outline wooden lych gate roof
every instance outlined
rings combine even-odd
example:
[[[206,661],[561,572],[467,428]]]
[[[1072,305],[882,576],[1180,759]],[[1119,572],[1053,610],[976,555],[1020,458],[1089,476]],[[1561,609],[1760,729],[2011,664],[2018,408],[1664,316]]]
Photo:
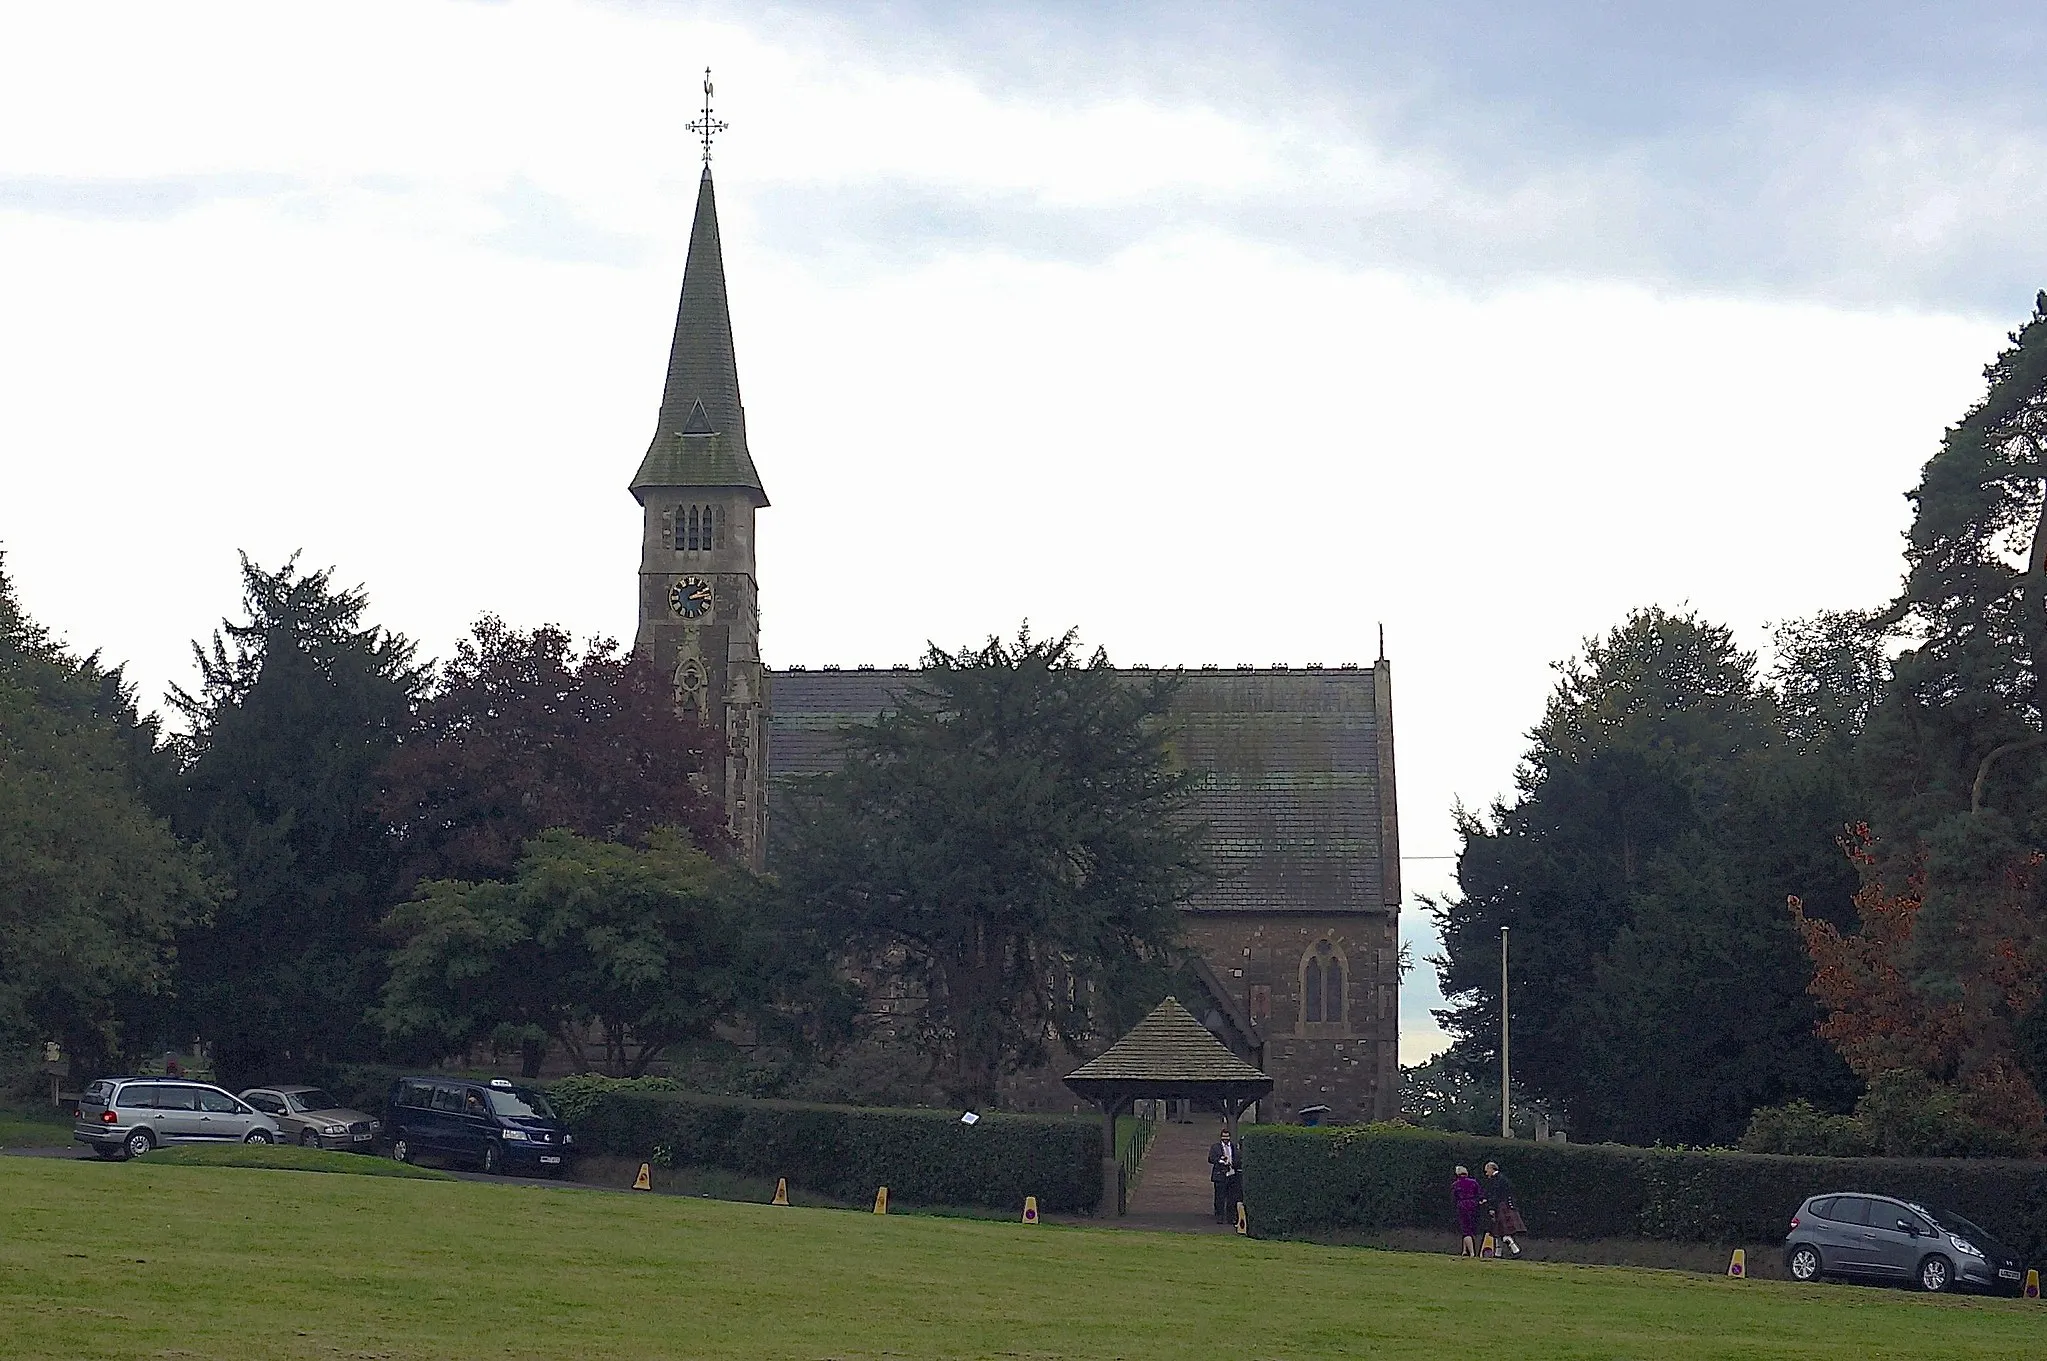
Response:
[[[1137,1098],[1182,1098],[1251,1102],[1271,1092],[1273,1080],[1231,1052],[1174,998],[1169,996],[1113,1046],[1063,1079],[1068,1088],[1088,1100],[1100,1102]]]

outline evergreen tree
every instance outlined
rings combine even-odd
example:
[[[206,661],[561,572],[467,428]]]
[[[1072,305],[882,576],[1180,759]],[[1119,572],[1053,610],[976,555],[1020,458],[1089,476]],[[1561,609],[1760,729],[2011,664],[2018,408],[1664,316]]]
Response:
[[[141,718],[119,668],[102,668],[96,656],[74,657],[22,612],[0,558],[0,1044],[25,1045],[55,1038],[69,1055],[74,1075],[105,1071],[157,1038],[137,1024],[171,986],[175,932],[205,913],[211,893],[196,861],[145,803],[143,789],[159,781],[168,767],[157,749],[155,720]]]
[[[1514,1079],[1518,1090],[1559,1110],[1579,1137],[1637,1142],[1732,1142],[1755,1107],[1803,1094],[1839,1107],[1853,1096],[1843,1064],[1816,1039],[1802,943],[1780,907],[1788,890],[1803,887],[1816,906],[1845,918],[1855,878],[1830,845],[1846,816],[1845,752],[1860,710],[1853,705],[1793,703],[1797,724],[1724,628],[1652,608],[1637,613],[1565,664],[1517,777],[1517,795],[1480,816],[1460,810],[1459,897],[1434,905],[1446,948],[1438,963],[1457,1060],[1477,1075],[1497,1072],[1500,927],[1511,927]],[[1866,635],[1838,617],[1784,633],[1785,689],[1812,698],[1824,689],[1805,670],[1846,666],[1867,655]]]
[[[379,776],[424,684],[409,641],[361,622],[367,601],[362,589],[336,590],[329,571],[302,573],[294,560],[272,573],[242,558],[244,622],[224,621],[209,649],[194,645],[203,681],[197,695],[175,690],[171,701],[191,722],[177,824],[187,837],[200,841],[227,881],[228,895],[209,924],[182,939],[183,995],[191,1028],[214,1044],[216,1069],[230,1082],[285,1071],[293,1065],[371,1055],[380,1037],[366,1020],[384,971],[376,921],[395,894],[394,856],[375,808]]]
[[[1967,1019],[1964,1033],[1918,1073],[1937,1098],[2036,1147],[2047,1140],[2040,1090],[2047,1087],[2047,1020],[2036,1001],[2047,982],[2047,907],[2036,865],[2047,842],[2047,483],[2047,293],[2039,295],[2034,315],[1986,370],[1986,395],[1948,432],[1911,495],[1916,510],[1907,548],[1908,574],[1889,620],[1915,642],[1895,662],[1894,679],[1869,726],[1864,748],[1879,862],[1864,866],[1873,882],[1912,883],[1910,931],[1885,943],[1886,966],[1897,969],[1920,1017],[1952,1012]]]
[[[841,767],[793,787],[776,860],[793,895],[889,989],[925,1050],[939,1057],[939,1079],[960,1103],[989,1103],[1002,1073],[1044,1061],[1054,1037],[1072,1046],[1136,1019],[1118,1008],[1158,994],[1172,966],[1181,905],[1202,881],[1198,829],[1186,815],[1195,776],[1174,766],[1166,717],[1173,685],[1121,679],[1100,651],[1083,659],[1073,633],[1042,641],[1023,630],[1013,644],[992,638],[978,650],[929,650],[919,679],[876,724],[846,730]]]

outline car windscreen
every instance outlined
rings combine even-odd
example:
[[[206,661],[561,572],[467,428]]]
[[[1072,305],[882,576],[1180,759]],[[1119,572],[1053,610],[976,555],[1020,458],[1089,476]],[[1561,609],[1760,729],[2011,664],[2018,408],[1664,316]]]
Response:
[[[330,1093],[323,1090],[312,1090],[303,1092],[287,1093],[288,1101],[294,1110],[300,1112],[310,1112],[337,1109],[341,1107],[341,1103]]]
[[[1996,1243],[1995,1236],[1966,1218],[1954,1212],[1934,1209],[1926,1211],[1930,1218],[1949,1232],[1973,1240],[1980,1246]]]
[[[489,1093],[492,1109],[496,1115],[519,1118],[538,1118],[552,1120],[557,1118],[555,1112],[541,1092],[525,1088],[492,1088]]]

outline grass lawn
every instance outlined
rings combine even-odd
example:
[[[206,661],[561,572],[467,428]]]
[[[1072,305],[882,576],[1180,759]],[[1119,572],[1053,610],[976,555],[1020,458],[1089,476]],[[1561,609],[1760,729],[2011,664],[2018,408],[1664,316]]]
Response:
[[[1618,1268],[1501,1263],[1202,1235],[1152,1234],[766,1206],[558,1187],[402,1180],[168,1165],[0,1159],[0,1356],[531,1357],[1184,1357],[1216,1353],[1265,1357],[1510,1358],[2008,1358],[2047,1353],[2047,1312],[2023,1301],[1932,1299],[1896,1291],[1747,1282]]]
[[[251,1168],[450,1181],[455,1179],[450,1173],[365,1154],[338,1152],[289,1145],[245,1144],[191,1145],[155,1150],[145,1156],[156,1165]]]
[[[41,1104],[25,1108],[0,1108],[0,1148],[67,1146],[71,1144],[72,1118],[69,1113],[56,1107]]]

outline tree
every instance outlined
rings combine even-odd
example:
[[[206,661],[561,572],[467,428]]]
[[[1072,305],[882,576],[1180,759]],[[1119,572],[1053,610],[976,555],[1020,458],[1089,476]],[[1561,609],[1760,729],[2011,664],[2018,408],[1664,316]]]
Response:
[[[29,1044],[54,1037],[69,1055],[74,1073],[108,1070],[154,1036],[136,1035],[135,1016],[171,987],[176,932],[205,914],[212,894],[196,860],[145,803],[140,790],[156,774],[155,724],[138,716],[120,670],[71,655],[22,612],[0,559],[0,1043]]]
[[[394,1037],[446,1055],[478,1043],[525,1048],[530,1071],[538,1051],[522,1042],[536,1031],[558,1041],[582,1069],[585,1034],[593,1024],[605,1045],[605,1068],[616,1074],[638,1077],[667,1046],[711,1036],[722,1024],[767,1013],[790,972],[777,954],[766,885],[737,866],[717,864],[675,829],[655,829],[645,849],[597,841],[555,828],[530,841],[510,883],[428,880],[388,918],[387,928],[397,942],[378,1018]]]
[[[380,809],[395,832],[408,886],[419,878],[500,879],[510,876],[527,842],[548,828],[565,828],[595,839],[640,843],[655,826],[684,827],[695,844],[719,852],[730,846],[723,811],[696,779],[718,752],[716,731],[677,712],[673,686],[648,659],[620,653],[611,640],[591,640],[578,657],[567,631],[548,625],[524,634],[487,615],[460,644],[386,767]]]
[[[227,880],[228,894],[212,921],[181,938],[185,999],[192,1027],[214,1043],[216,1068],[229,1080],[257,1076],[291,1063],[370,1056],[380,1037],[364,1020],[382,978],[382,952],[375,925],[394,892],[393,856],[375,808],[379,774],[424,685],[409,641],[361,621],[367,602],[362,589],[336,590],[329,571],[301,573],[294,559],[273,573],[242,557],[245,622],[224,621],[208,649],[193,645],[203,680],[197,695],[176,689],[171,703],[191,721],[178,822],[182,834],[201,843]]]
[[[1203,880],[1198,829],[1186,814],[1197,775],[1175,767],[1167,718],[1173,682],[1123,680],[1100,650],[1083,659],[1074,633],[1036,640],[1025,627],[1012,643],[993,638],[977,649],[928,650],[921,675],[873,725],[847,730],[839,769],[794,785],[776,856],[792,894],[909,1010],[918,1043],[939,1059],[940,1082],[962,1104],[992,1101],[1000,1074],[1045,1060],[1053,1037],[1072,1047],[1131,1018],[1115,1009],[1129,998],[1154,995],[1172,966],[1181,905]]]
[[[1819,1032],[1873,1089],[1888,1086],[1891,1127],[1906,1123],[1895,1111],[1908,1104],[1945,1106],[1958,1118],[2010,1136],[2017,1146],[1995,1150],[2037,1153],[2047,1146],[2047,1113],[2020,1060],[2013,1022],[2031,1012],[2041,998],[2039,923],[2032,907],[2039,855],[2011,868],[2000,884],[1983,887],[1975,931],[1949,948],[1950,958],[1972,954],[1958,974],[1961,985],[1944,995],[1931,994],[1914,980],[1914,946],[1924,905],[1925,871],[1916,867],[1900,890],[1889,887],[1869,829],[1858,826],[1843,843],[1864,878],[1854,901],[1860,927],[1853,935],[1806,915],[1797,896],[1788,901],[1816,969],[1809,989],[1828,1011]]]
[[[1804,991],[1808,971],[1799,939],[1777,906],[1794,886],[1844,915],[1854,879],[1830,848],[1850,788],[1842,772],[1854,709],[1808,712],[1794,737],[1783,706],[1726,630],[1689,615],[1642,609],[1565,664],[1516,779],[1517,795],[1481,815],[1459,810],[1458,897],[1433,906],[1445,943],[1438,974],[1451,1005],[1440,1017],[1457,1038],[1452,1059],[1478,1075],[1497,1070],[1500,927],[1511,927],[1515,1086],[1559,1110],[1580,1137],[1638,1142],[1731,1143],[1755,1107],[1802,1095],[1845,1107],[1853,1079],[1812,1033],[1818,1013]],[[1835,658],[1853,630],[1817,627],[1785,636],[1780,669]],[[1798,640],[1837,635],[1830,644],[1801,649]]]
[[[1986,394],[1946,434],[1915,489],[1904,588],[1885,621],[1910,638],[1861,744],[1874,834],[1856,848],[1868,892],[1860,939],[1812,938],[1820,966],[1814,988],[1836,1008],[1829,1032],[1860,1071],[1875,1071],[1878,1049],[1912,1056],[1895,1071],[1918,1076],[2020,1140],[2039,1142],[2040,1091],[2047,1080],[2040,998],[2047,979],[2047,905],[2037,868],[2047,831],[2047,573],[2047,292],[2029,321],[1986,369]],[[1856,975],[1856,960],[1891,975]],[[1953,1035],[1936,1043],[1931,1037],[1952,1021]]]

